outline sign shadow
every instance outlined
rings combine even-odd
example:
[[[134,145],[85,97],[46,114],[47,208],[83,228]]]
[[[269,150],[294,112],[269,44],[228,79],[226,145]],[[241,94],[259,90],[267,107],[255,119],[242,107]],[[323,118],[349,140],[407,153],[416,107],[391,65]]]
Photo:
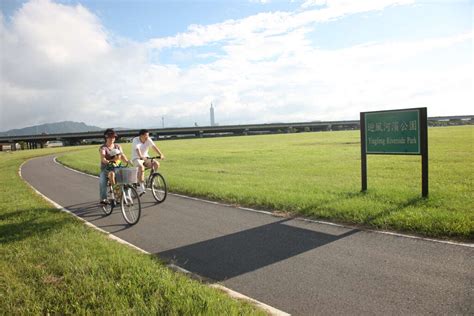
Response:
[[[286,223],[292,219],[287,219],[276,222],[189,245],[161,252],[155,253],[159,258],[168,261],[206,278],[221,281],[235,277],[267,266],[339,240],[358,232],[358,230],[350,230],[340,235],[334,235],[301,228],[293,226]]]

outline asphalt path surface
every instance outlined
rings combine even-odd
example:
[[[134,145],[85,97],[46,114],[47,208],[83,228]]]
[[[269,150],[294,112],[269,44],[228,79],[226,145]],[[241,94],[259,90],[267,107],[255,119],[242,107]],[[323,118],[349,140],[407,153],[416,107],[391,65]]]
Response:
[[[474,248],[370,232],[295,219],[285,219],[232,207],[171,195],[161,204],[155,204],[150,192],[142,197],[142,217],[137,225],[127,227],[118,207],[110,216],[105,216],[98,206],[98,179],[71,171],[58,164],[50,156],[30,160],[22,166],[22,177],[44,195],[95,225],[167,261],[283,311],[296,315],[359,314],[456,314],[473,315]]]

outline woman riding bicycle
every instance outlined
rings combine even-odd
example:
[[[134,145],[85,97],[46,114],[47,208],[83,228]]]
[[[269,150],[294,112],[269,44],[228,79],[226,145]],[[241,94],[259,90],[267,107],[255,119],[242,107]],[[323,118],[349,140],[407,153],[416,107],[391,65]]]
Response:
[[[118,159],[124,160],[125,162],[130,163],[130,162],[123,152],[122,148],[119,144],[115,144],[115,142],[117,135],[114,130],[109,128],[105,130],[104,134],[105,144],[101,145],[99,149],[101,165],[100,166],[100,180],[99,184],[100,188],[100,204],[107,204],[107,181],[110,171],[107,167],[111,161],[113,161],[111,153],[114,153],[113,150],[117,150],[121,153],[116,155]]]
[[[137,190],[138,194],[143,194],[145,191],[144,178],[145,168],[152,168],[156,171],[159,167],[159,163],[155,160],[148,159],[148,150],[151,146],[162,159],[166,158],[165,157],[160,150],[149,136],[149,130],[143,129],[139,131],[139,136],[135,137],[132,141],[132,160],[135,166],[138,166],[138,180],[140,185]]]

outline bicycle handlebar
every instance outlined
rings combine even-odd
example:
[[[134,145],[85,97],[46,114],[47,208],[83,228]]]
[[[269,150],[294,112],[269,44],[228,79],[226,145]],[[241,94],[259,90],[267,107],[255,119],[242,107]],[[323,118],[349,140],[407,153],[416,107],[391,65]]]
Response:
[[[126,168],[130,165],[127,161],[124,165],[120,166],[114,166],[109,162],[108,166],[112,167],[113,169]]]
[[[160,154],[159,156],[149,157],[145,157],[148,159],[152,159],[150,160],[156,159],[160,159],[161,158]],[[139,160],[145,160],[143,159],[139,158],[141,159]]]

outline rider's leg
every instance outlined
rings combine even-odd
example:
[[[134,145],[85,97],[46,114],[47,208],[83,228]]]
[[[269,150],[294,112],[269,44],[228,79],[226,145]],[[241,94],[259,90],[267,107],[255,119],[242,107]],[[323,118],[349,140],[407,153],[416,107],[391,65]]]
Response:
[[[154,160],[153,161],[153,166],[152,164],[153,172],[157,172],[159,168],[160,165],[158,161]]]
[[[137,176],[139,184],[144,182],[144,172],[145,168],[142,160],[138,159],[134,161],[134,164],[137,166],[138,170]]]
[[[115,185],[115,175],[114,171],[110,171],[108,174],[108,178],[111,185]]]
[[[138,192],[138,194],[142,194],[145,190],[144,182],[145,170],[144,164],[143,160],[137,159],[135,160],[134,161],[134,165],[136,165],[138,169],[137,176],[139,184],[139,186],[137,190]]]
[[[100,200],[103,201],[107,199],[107,171],[105,168],[101,170],[101,171],[99,179],[100,195]]]

